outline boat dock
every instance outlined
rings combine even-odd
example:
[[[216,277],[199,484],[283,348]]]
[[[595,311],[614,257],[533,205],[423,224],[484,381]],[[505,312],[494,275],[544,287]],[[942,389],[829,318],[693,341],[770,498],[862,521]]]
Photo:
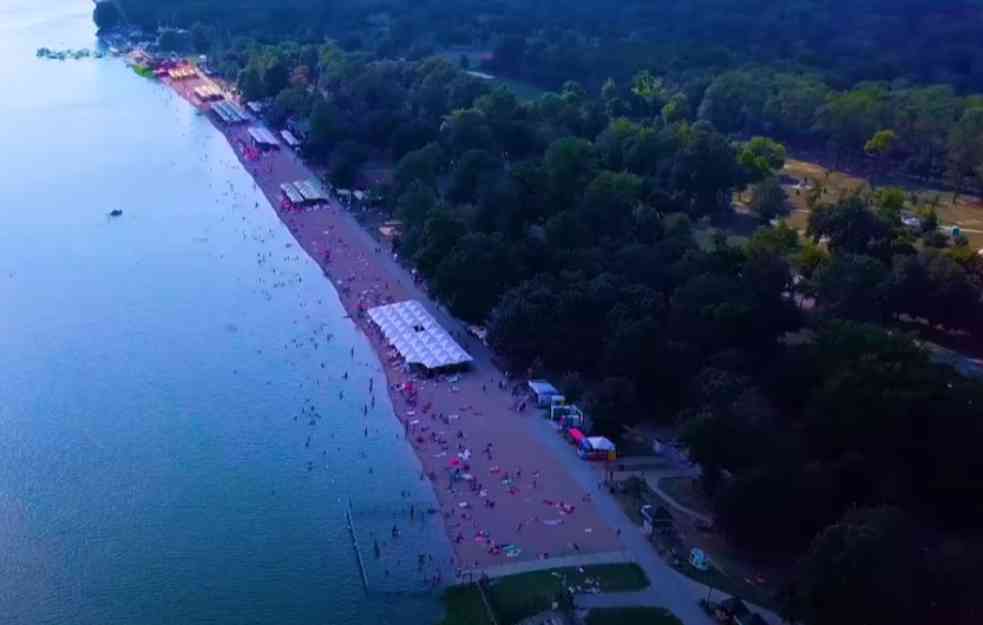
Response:
[[[361,552],[354,526],[351,503],[351,499],[349,498],[346,514],[348,526],[352,539],[357,561],[362,578],[364,588],[367,594],[369,588],[367,574],[365,564]]]

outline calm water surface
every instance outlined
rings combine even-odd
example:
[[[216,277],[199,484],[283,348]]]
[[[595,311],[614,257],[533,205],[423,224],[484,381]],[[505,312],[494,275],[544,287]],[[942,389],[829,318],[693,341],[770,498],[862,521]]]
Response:
[[[89,0],[5,0],[0,7],[0,207],[0,623],[98,625],[229,623],[317,624],[431,623],[440,617],[437,601],[422,589],[416,554],[428,551],[445,563],[450,551],[435,517],[410,524],[406,508],[430,506],[434,499],[382,393],[366,419],[369,377],[378,391],[386,385],[377,360],[353,327],[317,266],[300,251],[218,133],[186,104],[160,86],[137,77],[118,60],[49,61],[35,59],[35,48],[95,47]],[[368,569],[369,593],[364,590],[345,516],[349,497]],[[389,536],[394,521],[404,530],[396,543]],[[373,556],[372,538],[381,540],[382,558]],[[105,214],[116,207],[125,215],[112,221]]]

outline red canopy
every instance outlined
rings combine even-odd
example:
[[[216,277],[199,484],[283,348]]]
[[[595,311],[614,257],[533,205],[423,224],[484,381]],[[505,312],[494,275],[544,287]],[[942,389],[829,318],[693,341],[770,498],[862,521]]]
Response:
[[[569,435],[575,443],[580,444],[584,440],[585,436],[578,428],[572,428],[568,430]]]

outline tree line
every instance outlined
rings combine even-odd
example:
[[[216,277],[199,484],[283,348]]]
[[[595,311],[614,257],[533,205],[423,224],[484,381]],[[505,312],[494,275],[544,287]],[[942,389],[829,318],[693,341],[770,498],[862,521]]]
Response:
[[[983,95],[983,63],[983,54],[975,43],[983,33],[983,9],[971,3],[880,0],[817,3],[770,0],[681,0],[673,2],[537,2],[468,0],[451,2],[268,0],[232,3],[179,0],[120,0],[132,22],[145,27],[182,26],[189,34],[179,38],[172,29],[161,34],[165,47],[213,54],[216,68],[233,80],[248,64],[250,46],[288,41],[317,47],[329,36],[343,49],[375,60],[400,58],[419,60],[438,52],[462,51],[461,63],[558,91],[572,78],[593,91],[610,82],[628,87],[647,72],[659,77],[660,85],[645,104],[663,106],[712,123],[721,132],[771,136],[800,148],[823,151],[835,162],[866,166],[872,174],[891,172],[943,181],[957,191],[983,187]],[[114,3],[99,3],[96,8],[97,23],[112,27],[118,20]],[[620,99],[605,99],[612,115],[645,113]]]

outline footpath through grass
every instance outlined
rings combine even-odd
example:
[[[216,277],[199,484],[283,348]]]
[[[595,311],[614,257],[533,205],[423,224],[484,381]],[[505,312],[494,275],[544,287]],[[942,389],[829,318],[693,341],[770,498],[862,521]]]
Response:
[[[624,592],[641,590],[649,586],[649,582],[643,570],[633,563],[561,568],[520,574],[492,580],[488,583],[487,594],[500,625],[510,625],[551,608],[555,601],[561,609],[570,607],[570,592]],[[448,615],[441,625],[490,625],[478,589],[473,585],[449,588],[443,596]]]
[[[681,621],[670,612],[662,608],[646,607],[628,607],[624,608],[596,608],[591,610],[586,620],[586,625],[683,625]]]
[[[653,547],[666,562],[680,573],[717,591],[721,591],[771,609],[777,609],[777,602],[772,592],[767,587],[746,582],[745,576],[735,571],[729,573],[712,564],[707,571],[698,570],[687,562],[687,555],[690,547],[699,545],[706,549],[701,543],[692,539],[693,530],[686,516],[673,510],[659,495],[650,490],[643,481],[631,478],[633,486],[615,494],[615,498],[627,516],[637,525],[642,526],[641,506],[647,504],[665,506],[672,516],[678,531],[667,535],[656,533],[653,537]],[[714,558],[714,553],[719,553],[719,549],[711,549],[709,553],[712,561],[717,562]],[[710,539],[702,534],[704,542]],[[688,539],[683,530],[690,533]],[[661,483],[665,489],[665,479]]]

